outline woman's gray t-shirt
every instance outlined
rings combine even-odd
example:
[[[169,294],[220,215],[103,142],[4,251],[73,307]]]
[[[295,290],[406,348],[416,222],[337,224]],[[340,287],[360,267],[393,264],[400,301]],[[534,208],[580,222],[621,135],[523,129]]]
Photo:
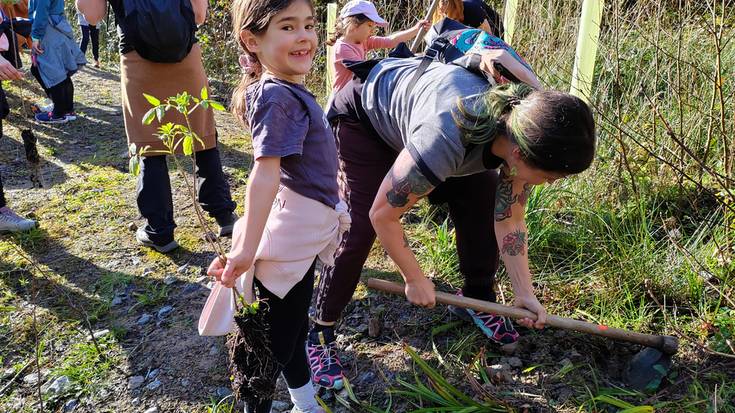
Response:
[[[467,145],[463,143],[462,134],[454,119],[459,98],[465,99],[465,104],[470,106],[479,93],[485,92],[490,86],[487,80],[459,66],[435,62],[430,64],[409,93],[408,86],[413,78],[416,67],[421,62],[420,58],[405,59],[384,59],[372,69],[362,88],[362,105],[376,131],[387,144],[398,152],[405,147],[428,180],[435,186],[451,177],[468,175],[497,168],[503,160],[491,155],[488,145]]]

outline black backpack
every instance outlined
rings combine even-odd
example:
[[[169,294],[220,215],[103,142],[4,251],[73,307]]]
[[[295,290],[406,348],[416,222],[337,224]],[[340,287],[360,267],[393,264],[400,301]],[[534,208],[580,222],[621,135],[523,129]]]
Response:
[[[135,49],[141,57],[153,62],[166,63],[174,63],[182,61],[189,53],[196,40],[195,33],[197,29],[190,0],[123,0],[125,15],[125,33],[129,35]]]

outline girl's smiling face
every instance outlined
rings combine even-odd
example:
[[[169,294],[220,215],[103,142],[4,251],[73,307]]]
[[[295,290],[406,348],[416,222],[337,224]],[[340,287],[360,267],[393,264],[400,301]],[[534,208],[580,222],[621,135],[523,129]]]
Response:
[[[298,0],[293,2],[285,9],[278,13],[271,19],[265,32],[260,35],[256,35],[247,30],[243,30],[240,34],[242,40],[249,52],[256,54],[265,72],[277,78],[296,83],[303,83],[305,76],[311,69],[318,42],[318,38],[315,29],[315,20],[313,11],[309,4],[304,1]]]

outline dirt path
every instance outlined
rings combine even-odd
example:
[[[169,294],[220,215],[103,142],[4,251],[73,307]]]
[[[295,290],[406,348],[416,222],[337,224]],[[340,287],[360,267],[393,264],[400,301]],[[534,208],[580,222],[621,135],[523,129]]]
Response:
[[[34,341],[31,326],[29,266],[10,246],[16,243],[50,274],[38,281],[39,325],[43,331],[42,383],[48,384],[65,375],[72,383],[60,393],[46,392],[46,402],[56,411],[97,412],[142,412],[157,406],[159,412],[203,411],[229,394],[223,338],[198,337],[195,322],[209,291],[203,270],[212,256],[196,230],[190,203],[183,195],[175,196],[177,229],[176,236],[183,248],[167,256],[136,246],[132,227],[142,224],[135,207],[135,179],[127,173],[126,145],[119,97],[119,78],[115,71],[86,68],[74,78],[79,120],[59,126],[31,125],[39,140],[47,189],[31,188],[18,128],[28,127],[19,108],[19,84],[6,86],[13,111],[5,126],[5,137],[0,142],[0,169],[11,207],[40,221],[40,229],[29,234],[0,238],[0,307],[2,383],[6,383],[32,355]],[[487,343],[473,328],[457,322],[444,308],[418,312],[400,299],[369,294],[361,287],[346,312],[339,340],[345,350],[343,361],[350,367],[349,376],[361,399],[385,407],[387,387],[397,387],[397,375],[413,382],[413,367],[401,346],[402,341],[418,349],[425,358],[442,361],[443,374],[471,394],[462,370]],[[492,353],[492,346],[486,349],[493,376],[484,389],[517,407],[526,406],[533,411],[573,410],[592,394],[619,385],[623,367],[637,347],[551,330],[538,333],[526,332],[518,352],[511,358]],[[251,160],[248,139],[227,113],[218,115],[223,162],[240,210]],[[0,411],[33,411],[35,402],[32,369],[27,369],[0,399]],[[391,264],[379,248],[375,248],[364,276],[396,277]],[[72,326],[85,324],[89,320],[107,359],[99,361],[88,333]],[[691,354],[682,356],[689,365],[703,366],[703,361]],[[176,194],[184,194],[179,177],[171,175]],[[286,392],[280,391],[278,408],[288,409]],[[405,401],[395,400],[391,411],[406,411]],[[40,90],[34,82],[24,81],[38,100]],[[381,326],[379,335],[370,337],[370,323]],[[452,323],[445,332],[432,332],[432,328]],[[331,405],[337,405],[333,394],[323,394]]]

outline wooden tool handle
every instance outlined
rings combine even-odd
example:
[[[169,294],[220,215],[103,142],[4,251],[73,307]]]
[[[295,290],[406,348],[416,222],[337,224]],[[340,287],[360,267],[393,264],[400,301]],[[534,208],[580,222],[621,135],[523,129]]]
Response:
[[[642,345],[660,350],[667,354],[675,354],[678,350],[678,338],[671,336],[650,335],[567,318],[552,315],[548,315],[546,325],[554,327],[597,335]],[[537,316],[528,310],[470,298],[442,292],[436,292],[436,302],[483,312],[496,314],[512,318],[516,320],[524,318],[535,320]],[[369,288],[389,293],[400,295],[405,295],[405,285],[374,278],[370,278],[367,284]]]
[[[426,31],[427,30],[422,27],[417,34],[413,42],[410,47],[411,52],[415,52],[423,37]],[[433,15],[435,10],[438,6],[439,0],[433,0],[424,20],[428,20],[431,21]]]

